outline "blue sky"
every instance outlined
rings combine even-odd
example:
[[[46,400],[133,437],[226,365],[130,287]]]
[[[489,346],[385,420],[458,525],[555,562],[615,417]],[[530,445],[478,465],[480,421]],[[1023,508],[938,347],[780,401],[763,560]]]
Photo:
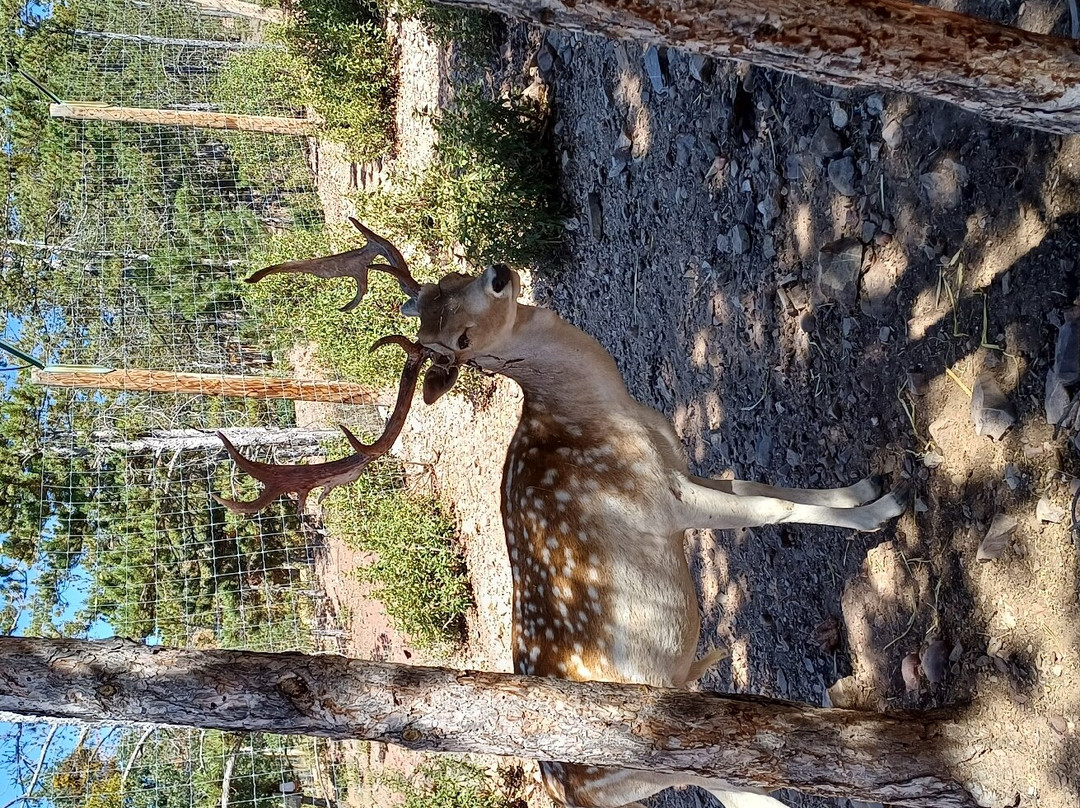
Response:
[[[76,568],[62,592],[66,607],[58,618],[62,621],[71,620],[85,604],[89,593],[90,577],[84,570]],[[0,807],[22,795],[22,786],[16,782],[15,773],[2,761],[9,756],[4,748],[0,754]],[[48,730],[46,725],[24,725],[21,743],[24,755],[35,765],[41,750],[41,744]],[[66,727],[54,734],[46,762],[54,761],[70,752],[80,732],[79,727]],[[40,21],[51,15],[51,3],[29,0],[23,10],[22,19],[28,21]],[[5,313],[2,339],[15,343],[21,336],[21,323],[15,318]],[[6,395],[9,388],[24,371],[0,372],[2,387],[0,395]],[[99,621],[91,627],[90,636],[96,638],[112,636],[113,632],[106,622]],[[14,725],[0,722],[0,747],[5,747],[11,742]],[[0,367],[24,364],[15,357],[0,352]],[[15,634],[21,634],[29,620],[29,613],[20,614]],[[33,593],[36,571],[32,568],[29,572],[29,594]],[[4,144],[3,153],[10,154],[10,145]],[[20,805],[40,805],[40,801],[31,801]],[[6,537],[0,532],[0,542]]]

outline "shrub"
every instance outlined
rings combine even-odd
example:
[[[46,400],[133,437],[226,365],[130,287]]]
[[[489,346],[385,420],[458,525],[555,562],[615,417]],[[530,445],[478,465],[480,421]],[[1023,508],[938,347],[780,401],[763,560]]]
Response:
[[[470,602],[464,563],[453,543],[453,524],[433,498],[412,494],[402,488],[400,466],[384,460],[372,467],[353,485],[333,491],[323,515],[326,528],[358,549],[373,553],[376,559],[356,572],[360,581],[373,585],[373,593],[383,604],[396,627],[406,633],[418,647],[437,648],[460,639],[464,613]]]
[[[231,111],[249,114],[289,114],[311,107],[322,120],[321,129],[326,137],[344,144],[353,160],[360,162],[372,160],[387,152],[392,141],[394,87],[392,79],[393,63],[381,16],[374,4],[344,0],[300,0],[295,7],[295,18],[271,33],[270,38],[282,41],[288,50],[256,49],[232,55],[214,85],[214,98]],[[276,146],[265,136],[233,135],[233,142],[250,151],[284,149],[299,150],[298,139],[279,138]]]
[[[361,217],[399,239],[418,242],[431,252],[447,254],[459,243],[469,261],[479,265],[503,260],[522,265],[544,258],[558,242],[560,231],[552,150],[546,140],[544,117],[524,100],[495,101],[483,97],[478,91],[465,91],[436,124],[439,139],[433,164],[419,176],[397,177],[390,191],[358,195],[356,202]]]
[[[338,310],[355,294],[355,283],[346,279],[331,280],[296,274],[272,276],[242,290],[248,306],[257,314],[258,333],[250,336],[261,341],[269,339],[276,352],[284,352],[294,344],[317,343],[316,358],[324,372],[333,377],[356,381],[378,387],[396,387],[404,360],[400,350],[389,346],[373,354],[368,349],[380,337],[395,333],[415,337],[416,321],[402,316],[399,309],[403,299],[398,285],[386,274],[373,271],[363,304],[345,314]],[[363,239],[350,225],[340,225],[307,230],[292,230],[274,234],[265,245],[259,245],[249,256],[250,270],[290,260],[329,255],[358,247]],[[435,279],[437,270],[424,254],[410,260],[410,267],[418,280]]]
[[[372,160],[388,151],[393,131],[393,61],[383,26],[383,18],[376,5],[362,0],[299,0],[295,8],[298,24],[285,27],[283,34],[291,52],[304,59],[312,76],[312,103],[323,119],[327,136],[344,144],[355,161],[362,162]]]
[[[500,793],[490,781],[483,770],[463,760],[456,758],[441,756],[426,763],[417,770],[411,779],[391,778],[391,784],[402,796],[401,808],[508,808],[521,804],[521,800],[510,798]]]

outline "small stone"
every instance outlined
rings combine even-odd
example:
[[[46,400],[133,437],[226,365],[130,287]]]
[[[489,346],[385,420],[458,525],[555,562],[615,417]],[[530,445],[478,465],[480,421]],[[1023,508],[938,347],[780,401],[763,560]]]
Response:
[[[539,49],[536,55],[536,65],[539,72],[543,77],[547,78],[553,70],[555,62],[555,53],[549,44],[545,41]]]
[[[1009,463],[1005,465],[1004,480],[1011,491],[1017,490],[1021,483],[1021,476],[1015,464]]]
[[[1047,423],[1052,426],[1060,425],[1069,409],[1071,398],[1063,382],[1053,368],[1047,371],[1044,396],[1044,410]]]
[[[968,180],[968,171],[963,165],[949,158],[943,158],[931,171],[920,176],[920,185],[929,202],[943,209],[948,210],[958,207],[962,199],[962,191]]]
[[[1016,518],[1003,514],[996,514],[987,532],[978,549],[976,559],[981,562],[992,561],[1000,557],[1008,545],[1010,538],[1017,528],[1018,522]]]
[[[844,196],[852,197],[858,193],[855,184],[855,165],[852,157],[848,156],[829,163],[828,174],[830,181],[837,192]]]
[[[938,639],[929,643],[928,647],[922,653],[920,659],[920,666],[928,681],[934,684],[940,684],[944,681],[946,669],[948,665],[949,647],[944,641]]]
[[[779,216],[781,212],[781,197],[777,194],[769,194],[757,204],[757,209],[762,218],[762,228],[768,231]]]
[[[868,96],[865,100],[865,106],[868,113],[874,116],[880,116],[884,109],[884,103],[882,95],[877,93],[875,93]]]
[[[843,147],[837,133],[830,127],[828,123],[823,121],[815,131],[810,144],[811,153],[820,160],[824,160],[840,153]]]
[[[795,154],[788,154],[785,161],[785,176],[788,181],[795,182],[801,182],[803,178],[802,161],[799,155]]]
[[[847,125],[849,120],[849,116],[846,110],[835,100],[830,103],[831,122],[836,129],[844,129]]]
[[[990,437],[997,441],[1015,422],[1016,418],[1012,407],[991,375],[984,372],[977,380],[974,385],[971,403],[971,415],[977,435]]]
[[[901,665],[901,672],[905,687],[909,693],[918,691],[920,686],[920,661],[918,653],[913,652],[906,655],[903,659]]]
[[[928,392],[929,386],[926,374],[917,370],[911,370],[907,372],[908,389],[911,394],[918,396],[923,396]]]
[[[944,462],[944,456],[937,452],[929,451],[922,455],[922,463],[924,467],[931,469],[940,467]]]
[[[898,119],[891,119],[883,126],[882,133],[882,141],[891,149],[896,149],[902,141],[903,135],[902,125]]]
[[[1040,522],[1055,523],[1055,524],[1063,522],[1067,514],[1066,510],[1052,502],[1045,493],[1037,502],[1036,511],[1036,517]]]
[[[624,171],[632,160],[633,148],[633,143],[631,137],[625,132],[620,132],[620,135],[613,151],[609,176],[616,176]]]
[[[691,77],[699,83],[704,83],[710,80],[714,73],[715,63],[712,59],[699,55],[695,54],[690,56],[688,66],[688,70]]]
[[[1064,385],[1069,385],[1080,379],[1080,307],[1074,307],[1065,317],[1063,324],[1059,327],[1056,345],[1053,371]]]
[[[598,193],[593,192],[588,195],[588,214],[590,231],[594,239],[599,240],[603,237],[603,228],[601,199]]]
[[[864,246],[858,239],[841,239],[822,246],[819,250],[817,283],[820,291],[826,298],[851,306],[855,303],[858,290],[858,282],[862,269]]]
[[[879,330],[879,342],[886,345],[889,341],[891,334],[891,328],[887,326],[882,326]]]
[[[676,158],[678,165],[685,167],[689,165],[689,163],[698,143],[697,137],[692,134],[681,134],[676,139]]]
[[[659,96],[665,95],[667,88],[668,57],[666,48],[658,48],[651,45],[644,54],[644,64],[646,73],[649,79],[654,93]]]
[[[742,224],[738,224],[729,232],[729,239],[732,251],[736,255],[742,255],[749,249],[750,243],[750,237],[746,226]]]

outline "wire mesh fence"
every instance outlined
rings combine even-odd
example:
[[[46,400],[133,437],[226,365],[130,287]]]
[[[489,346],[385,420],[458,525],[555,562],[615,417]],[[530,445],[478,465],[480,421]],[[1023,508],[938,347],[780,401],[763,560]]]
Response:
[[[91,378],[72,388],[32,381],[27,373],[5,373],[0,450],[4,490],[0,507],[0,576],[3,632],[37,636],[130,637],[170,645],[268,650],[337,651],[339,633],[315,571],[319,540],[285,503],[252,518],[233,517],[210,494],[250,496],[254,483],[235,474],[211,434],[218,428],[232,428],[252,457],[287,461],[324,451],[329,435],[320,429],[300,428],[290,399],[198,394],[169,382],[170,374],[199,374],[206,389],[282,374],[281,363],[265,342],[274,300],[252,305],[241,280],[264,261],[274,234],[319,226],[322,216],[306,136],[216,128],[223,116],[263,116],[262,127],[303,132],[307,112],[284,87],[280,96],[250,93],[246,76],[282,67],[282,46],[273,36],[274,11],[234,0],[74,0],[65,4],[5,3],[4,171],[3,341],[60,374],[77,366]],[[0,806],[41,804],[103,808],[267,804],[316,805],[341,803],[357,778],[342,747],[322,741],[175,729],[84,728],[0,723]],[[108,371],[155,371],[156,385],[100,387],[92,376]],[[204,115],[194,127],[176,114]]]

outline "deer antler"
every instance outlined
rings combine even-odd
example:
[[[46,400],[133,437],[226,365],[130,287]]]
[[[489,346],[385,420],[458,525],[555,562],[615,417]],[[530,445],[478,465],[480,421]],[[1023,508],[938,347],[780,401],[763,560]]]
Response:
[[[340,309],[343,313],[354,309],[362,300],[367,290],[369,269],[381,270],[394,277],[403,291],[410,297],[415,297],[420,288],[420,283],[413,278],[405,260],[398,249],[387,240],[373,232],[351,216],[349,221],[368,239],[364,247],[331,256],[313,259],[289,261],[259,270],[248,277],[247,282],[254,283],[269,275],[287,273],[305,273],[323,278],[348,277],[355,280],[357,287],[356,295]],[[378,258],[383,258],[387,264],[375,264],[371,262]]]
[[[314,488],[323,487],[319,502],[323,501],[333,488],[356,481],[369,463],[386,453],[394,444],[404,425],[423,364],[432,355],[428,349],[399,335],[392,335],[379,339],[370,349],[374,351],[388,344],[398,345],[406,351],[407,359],[401,376],[396,404],[382,435],[373,444],[365,445],[345,426],[340,427],[355,451],[350,456],[326,463],[310,465],[273,464],[254,461],[242,455],[222,432],[217,432],[227,451],[239,468],[264,484],[264,490],[256,499],[245,502],[225,499],[217,495],[212,495],[215,500],[235,513],[256,514],[284,493],[294,492],[298,495],[299,511],[303,511],[307,497]]]

